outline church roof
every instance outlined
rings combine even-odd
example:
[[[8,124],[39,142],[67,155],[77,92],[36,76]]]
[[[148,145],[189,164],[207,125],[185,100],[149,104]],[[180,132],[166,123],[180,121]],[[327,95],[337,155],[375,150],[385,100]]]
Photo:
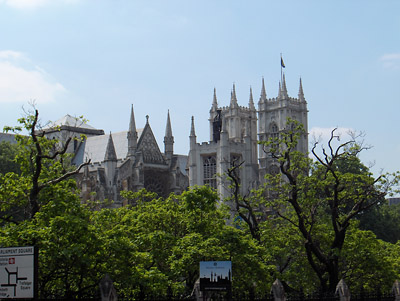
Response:
[[[86,139],[81,145],[78,150],[73,160],[73,163],[78,165],[90,159],[92,163],[96,163],[104,161],[110,134],[88,137]],[[120,160],[126,158],[128,149],[127,131],[112,133],[112,138],[114,146],[117,159]],[[141,136],[143,129],[139,129],[137,130],[139,138]]]
[[[182,174],[187,175],[186,170],[188,160],[188,156],[184,155],[174,155],[173,159],[173,165],[174,165],[179,168],[182,173]]]
[[[42,129],[47,129],[56,127],[61,126],[67,126],[71,127],[87,129],[91,129],[96,130],[95,128],[83,121],[79,118],[72,116],[68,114],[54,122],[52,122],[47,126],[46,126]]]

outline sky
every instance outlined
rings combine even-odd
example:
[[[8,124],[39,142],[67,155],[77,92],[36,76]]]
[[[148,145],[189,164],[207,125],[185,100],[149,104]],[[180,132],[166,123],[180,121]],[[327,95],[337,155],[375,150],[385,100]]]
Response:
[[[0,0],[0,127],[16,125],[18,120],[33,101],[44,123],[57,120],[65,115],[84,116],[93,127],[102,129],[107,133],[128,130],[131,104],[134,108],[137,128],[145,127],[146,114],[162,151],[168,109],[170,113],[176,153],[188,154],[191,116],[194,116],[198,143],[210,140],[208,119],[215,87],[219,105],[229,105],[231,89],[234,83],[239,105],[247,106],[251,86],[255,102],[259,99],[263,77],[268,97],[277,97],[280,78],[280,57],[281,53],[286,66],[284,70],[289,96],[297,97],[301,77],[309,112],[310,143],[317,137],[326,138],[333,128],[340,128],[341,141],[345,141],[349,130],[363,133],[364,144],[370,149],[362,153],[361,158],[376,174],[400,170],[400,147],[398,118],[400,109],[400,1],[394,0],[281,1],[193,0]]]

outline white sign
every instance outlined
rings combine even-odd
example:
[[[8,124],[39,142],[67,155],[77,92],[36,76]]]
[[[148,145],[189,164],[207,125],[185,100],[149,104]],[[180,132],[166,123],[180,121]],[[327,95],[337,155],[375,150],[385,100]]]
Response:
[[[29,247],[0,248],[0,299],[7,298],[34,298],[34,259],[35,251],[33,246]]]

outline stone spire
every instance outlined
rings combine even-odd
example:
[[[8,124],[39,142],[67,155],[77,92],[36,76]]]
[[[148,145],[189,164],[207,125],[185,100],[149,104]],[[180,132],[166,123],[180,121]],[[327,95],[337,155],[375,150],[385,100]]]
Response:
[[[236,93],[235,88],[235,84],[233,84],[233,88],[231,94],[231,101],[230,106],[232,107],[236,107],[238,106],[237,101]]]
[[[255,109],[253,98],[252,88],[250,85],[250,89],[249,102],[249,108],[253,110],[254,109]]]
[[[194,120],[194,116],[192,116],[191,119],[191,126],[190,137],[196,137],[195,130]]]
[[[288,96],[287,88],[286,87],[285,74],[283,73],[282,85],[281,90],[282,90],[282,94],[281,96],[285,98],[289,97]]]
[[[300,76],[300,83],[299,88],[298,97],[300,101],[305,101],[305,100],[302,84],[302,80]]]
[[[192,116],[191,119],[191,127],[189,139],[190,141],[190,152],[189,156],[190,158],[193,151],[194,151],[195,147],[197,141],[196,140],[195,128],[194,121],[194,116]]]
[[[264,76],[262,79],[262,87],[261,91],[260,100],[261,103],[267,100],[266,89],[265,90]]]
[[[169,137],[167,138],[173,137],[172,134],[172,130],[170,118],[169,109],[167,115],[167,120],[165,133],[165,137]]]
[[[214,86],[214,91],[213,98],[212,109],[210,109],[215,111],[216,109],[217,111],[218,105],[216,93],[216,89]]]
[[[127,134],[128,144],[128,150],[127,157],[131,157],[135,156],[136,151],[137,147],[137,143],[138,137],[136,129],[134,114],[133,106],[132,104],[131,110],[131,114],[130,118],[129,129]]]
[[[111,133],[111,131],[109,137],[106,151],[104,159],[104,161],[117,161],[117,157],[113,141]]]
[[[281,82],[279,82],[278,98],[279,99],[281,99],[282,95]]]
[[[169,111],[168,109],[167,117],[166,130],[165,129],[164,145],[165,153],[167,160],[171,160],[173,154],[173,150],[174,138],[172,134],[172,130]]]

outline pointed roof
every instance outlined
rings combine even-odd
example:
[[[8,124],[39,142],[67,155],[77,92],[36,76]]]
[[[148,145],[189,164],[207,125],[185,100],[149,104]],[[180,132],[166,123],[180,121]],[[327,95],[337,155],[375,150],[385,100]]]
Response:
[[[285,74],[283,73],[282,85],[281,90],[282,88],[282,97],[283,97],[287,98],[288,96],[287,88],[286,87]]]
[[[109,134],[101,135],[87,137],[85,141],[79,145],[77,152],[73,160],[74,164],[78,165],[90,159],[92,163],[100,163],[104,161],[105,155],[107,148],[109,138]],[[115,149],[118,160],[122,160],[126,158],[128,149],[129,149],[127,135],[130,133],[127,131],[122,131],[120,132],[114,132],[112,135],[112,139]],[[137,133],[138,137],[140,137],[143,131],[143,128],[138,128]]]
[[[196,137],[195,130],[194,120],[194,116],[192,116],[191,119],[191,126],[190,137]]]
[[[237,101],[236,93],[235,88],[235,83],[233,83],[233,88],[231,94],[231,101],[230,105],[233,106],[238,106]]]
[[[147,122],[139,139],[138,144],[138,150],[142,152],[144,163],[162,164],[166,164],[163,156],[160,150],[156,140],[149,123],[149,117],[150,116],[146,115]]]
[[[264,76],[262,79],[262,86],[260,98],[260,102],[266,101],[267,97],[265,86],[264,80]]]
[[[251,109],[255,109],[253,98],[252,88],[250,85],[250,89],[249,104],[249,108]]]
[[[70,116],[72,115],[67,114],[61,118],[56,121],[51,123],[47,126],[42,129],[44,129],[56,127],[67,126],[77,128],[96,130],[96,129],[88,124],[83,120],[81,118]]]
[[[216,93],[216,88],[214,87],[213,101],[212,105],[212,109],[216,109],[215,110],[218,108],[218,105]]]
[[[117,161],[117,157],[113,141],[112,137],[111,132],[110,133],[107,146],[105,155],[104,160],[105,161]]]
[[[300,81],[299,88],[298,97],[300,101],[304,101],[305,100],[302,84],[302,80],[300,76]]]
[[[282,96],[281,82],[281,80],[279,83],[278,98],[279,100]]]
[[[172,131],[172,130],[169,111],[168,109],[167,120],[165,133],[165,137],[171,138],[172,136],[173,138]]]
[[[137,142],[138,136],[135,123],[134,112],[133,106],[132,104],[131,111],[129,127],[127,135],[128,144],[128,148],[127,157],[131,157],[135,156],[136,151],[137,147]]]
[[[134,112],[133,105],[132,103],[131,109],[131,113],[129,127],[129,132],[134,133],[136,133],[136,128],[135,121]]]

